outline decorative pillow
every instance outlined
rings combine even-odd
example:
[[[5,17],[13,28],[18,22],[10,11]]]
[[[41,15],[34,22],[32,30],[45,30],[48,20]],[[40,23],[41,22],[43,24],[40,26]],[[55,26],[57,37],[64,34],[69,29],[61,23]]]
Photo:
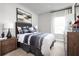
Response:
[[[33,26],[29,28],[29,31],[32,32],[36,32],[36,30]]]
[[[23,34],[24,33],[29,33],[29,28],[27,27],[22,27]]]
[[[19,34],[23,34],[22,28],[21,27],[17,27],[18,29]]]
[[[20,29],[21,31],[21,27],[17,27],[19,32]]]

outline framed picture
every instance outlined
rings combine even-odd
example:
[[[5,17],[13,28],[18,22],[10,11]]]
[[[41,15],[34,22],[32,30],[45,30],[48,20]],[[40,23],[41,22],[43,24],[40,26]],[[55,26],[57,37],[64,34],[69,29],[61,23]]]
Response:
[[[19,8],[16,8],[16,14],[17,22],[21,22],[32,23],[32,14],[29,13]]]

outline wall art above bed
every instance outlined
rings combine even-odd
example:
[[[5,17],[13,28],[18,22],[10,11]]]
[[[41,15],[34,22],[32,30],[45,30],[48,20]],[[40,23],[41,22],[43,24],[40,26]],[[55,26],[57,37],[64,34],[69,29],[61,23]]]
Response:
[[[17,22],[21,22],[32,23],[32,14],[29,13],[19,8],[16,8],[16,14]]]

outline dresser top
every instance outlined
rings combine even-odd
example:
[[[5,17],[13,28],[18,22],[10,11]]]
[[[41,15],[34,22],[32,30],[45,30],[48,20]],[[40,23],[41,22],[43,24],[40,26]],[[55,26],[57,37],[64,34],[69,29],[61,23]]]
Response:
[[[0,42],[2,40],[6,40],[8,38],[4,37],[6,38],[0,38]]]

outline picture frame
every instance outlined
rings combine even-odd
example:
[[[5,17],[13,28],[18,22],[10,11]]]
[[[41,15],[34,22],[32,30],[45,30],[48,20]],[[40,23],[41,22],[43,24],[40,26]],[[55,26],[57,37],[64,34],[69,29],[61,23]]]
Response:
[[[19,8],[16,8],[16,16],[17,22],[21,22],[32,23],[32,14],[29,13]]]

